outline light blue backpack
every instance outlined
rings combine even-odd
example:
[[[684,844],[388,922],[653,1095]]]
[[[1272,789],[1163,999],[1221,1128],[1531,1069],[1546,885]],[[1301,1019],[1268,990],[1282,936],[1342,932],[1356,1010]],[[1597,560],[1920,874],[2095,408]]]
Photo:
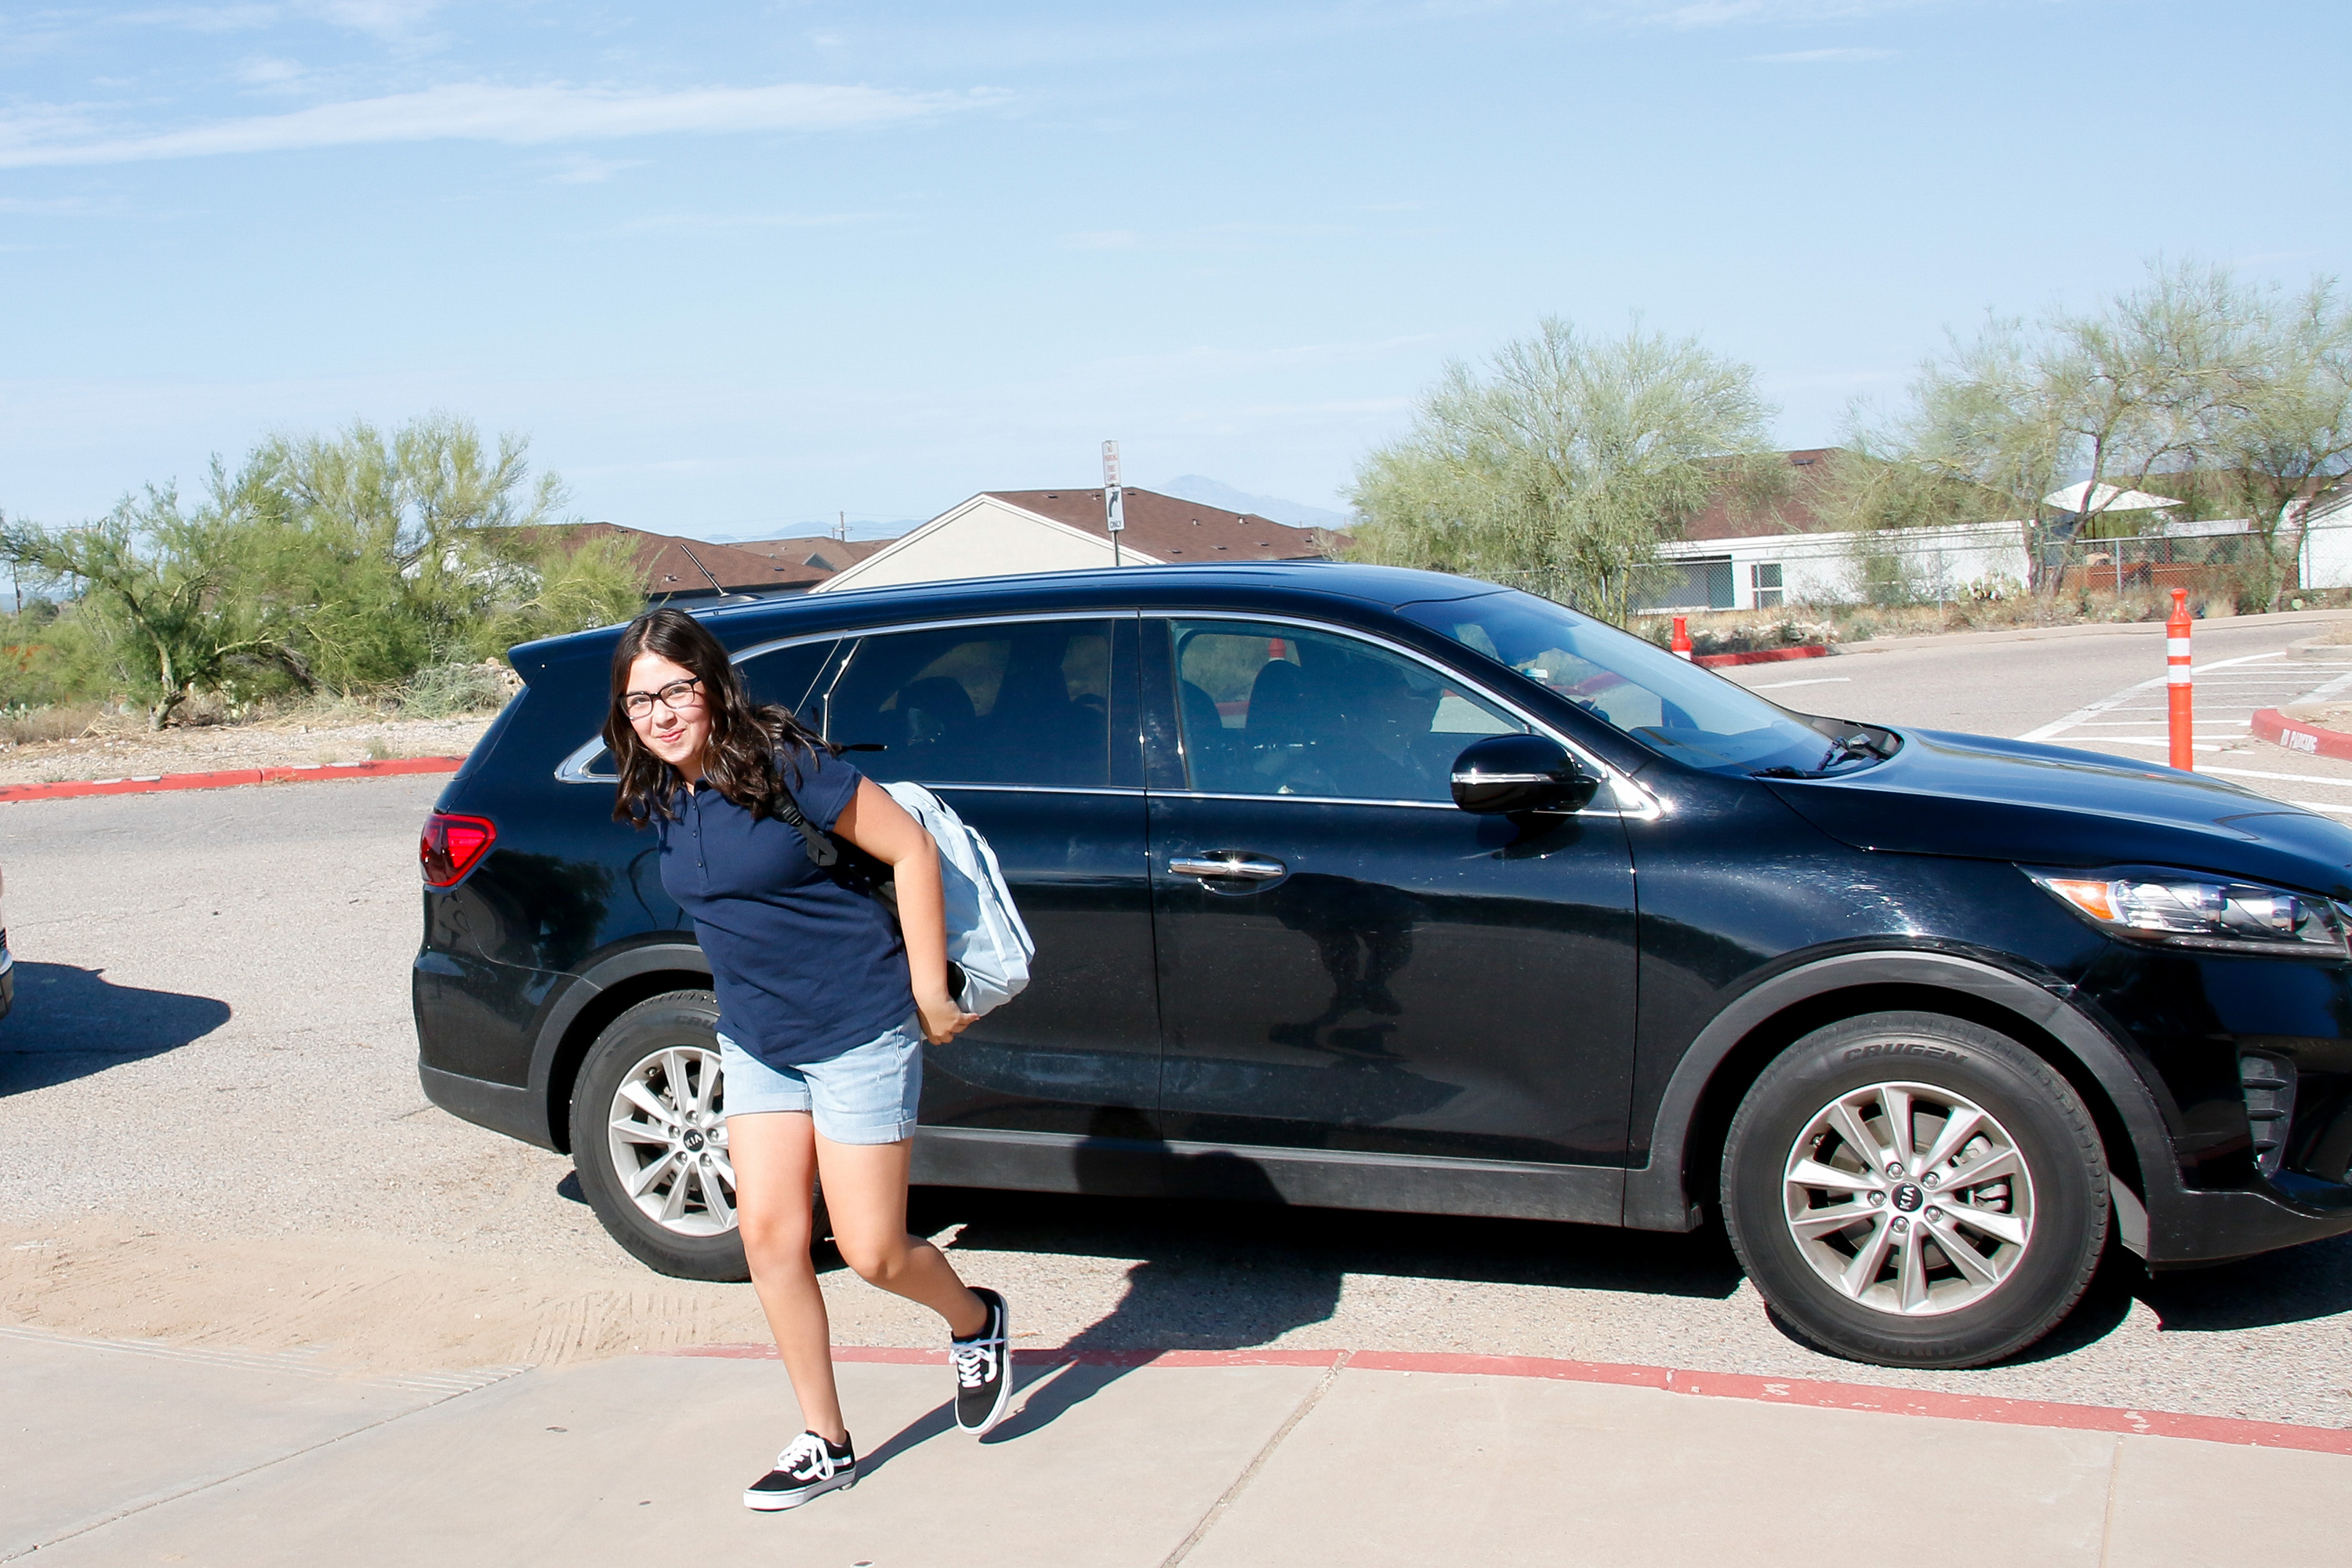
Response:
[[[951,967],[950,983],[965,1013],[985,1015],[1015,996],[1028,984],[1035,946],[1018,912],[991,845],[935,795],[920,784],[903,781],[882,784],[883,788],[929,831],[938,847],[944,904],[947,955]]]
[[[936,795],[919,784],[901,781],[879,785],[929,832],[939,851],[950,987],[964,1012],[977,1016],[989,1013],[1016,996],[1028,984],[1034,945],[1018,912],[992,847]],[[779,816],[800,831],[814,865],[832,869],[840,862],[841,846],[807,820],[787,784],[777,809]],[[856,874],[845,878],[896,911],[896,889],[880,865],[850,846]]]

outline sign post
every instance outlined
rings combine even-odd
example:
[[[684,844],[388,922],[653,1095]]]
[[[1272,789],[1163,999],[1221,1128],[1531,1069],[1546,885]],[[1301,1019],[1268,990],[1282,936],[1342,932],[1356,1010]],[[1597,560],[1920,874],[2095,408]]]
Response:
[[[1124,564],[1119,534],[1124,531],[1123,495],[1120,480],[1118,443],[1115,440],[1105,440],[1101,447],[1103,467],[1106,526],[1113,547],[1115,566]]]

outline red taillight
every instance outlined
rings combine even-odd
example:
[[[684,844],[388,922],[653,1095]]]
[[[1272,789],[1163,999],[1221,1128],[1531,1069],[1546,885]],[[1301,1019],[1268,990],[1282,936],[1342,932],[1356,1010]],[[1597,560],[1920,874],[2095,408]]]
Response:
[[[420,863],[425,882],[434,887],[448,887],[462,879],[494,845],[497,829],[488,819],[436,812],[430,816],[420,837]]]

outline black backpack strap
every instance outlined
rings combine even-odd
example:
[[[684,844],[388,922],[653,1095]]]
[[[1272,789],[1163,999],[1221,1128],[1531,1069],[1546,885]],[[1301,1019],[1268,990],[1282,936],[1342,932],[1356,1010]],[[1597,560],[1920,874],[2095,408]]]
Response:
[[[811,862],[821,869],[830,869],[839,858],[837,847],[828,835],[815,827],[802,810],[786,780],[786,761],[780,748],[774,758],[777,782],[781,795],[775,809],[779,817],[797,829],[803,837]]]

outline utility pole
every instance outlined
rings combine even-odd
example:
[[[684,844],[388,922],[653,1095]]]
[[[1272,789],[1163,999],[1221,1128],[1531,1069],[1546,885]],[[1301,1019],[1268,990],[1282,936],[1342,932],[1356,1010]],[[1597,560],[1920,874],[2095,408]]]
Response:
[[[835,536],[837,541],[846,542],[847,536],[845,515],[845,510],[837,511],[837,524]]]
[[[1118,443],[1115,440],[1105,440],[1102,444],[1106,524],[1113,547],[1115,567],[1124,563],[1119,536],[1125,527],[1123,513],[1123,498],[1120,481]]]

